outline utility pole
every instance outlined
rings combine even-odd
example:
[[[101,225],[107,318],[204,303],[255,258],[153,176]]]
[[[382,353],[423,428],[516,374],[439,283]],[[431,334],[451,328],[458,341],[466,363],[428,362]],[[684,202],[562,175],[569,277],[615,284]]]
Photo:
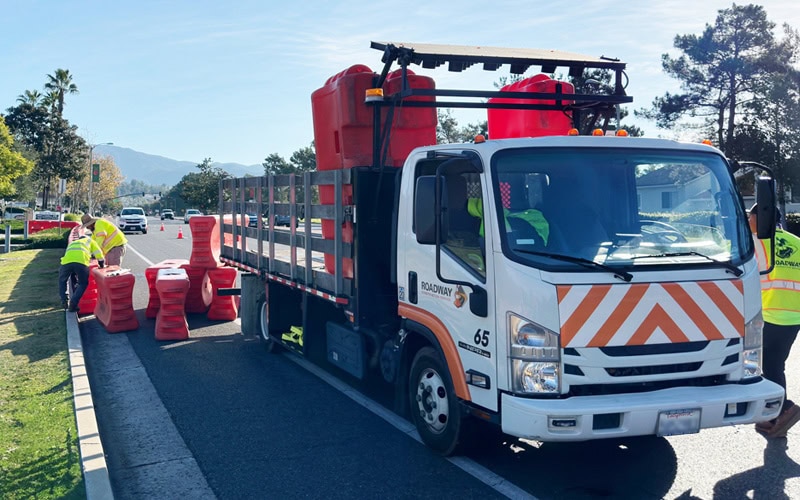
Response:
[[[92,196],[94,179],[93,178],[93,150],[96,146],[103,145],[113,145],[113,142],[108,142],[99,144],[89,145],[89,156],[88,160],[89,166],[89,175],[88,198],[88,213],[93,216],[93,203]]]

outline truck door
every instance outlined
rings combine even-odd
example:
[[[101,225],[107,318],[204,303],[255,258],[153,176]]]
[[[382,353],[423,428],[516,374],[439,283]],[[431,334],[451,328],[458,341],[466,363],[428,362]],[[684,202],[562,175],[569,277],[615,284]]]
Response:
[[[488,409],[497,410],[496,339],[491,249],[488,245],[491,223],[484,215],[489,206],[485,201],[486,187],[482,181],[482,173],[464,173],[446,176],[447,192],[442,194],[446,231],[441,236],[439,275],[446,280],[464,282],[485,290],[488,295],[488,314],[481,316],[472,312],[470,306],[472,287],[443,281],[437,276],[436,261],[436,245],[418,243],[415,232],[413,203],[417,178],[423,175],[433,175],[441,162],[421,157],[414,167],[414,178],[404,178],[400,200],[408,200],[407,205],[399,207],[398,230],[398,290],[401,309],[414,311],[418,318],[425,318],[424,324],[435,334],[440,345],[458,395]],[[488,380],[487,388],[469,384],[470,379]],[[466,395],[459,393],[459,389],[467,391]]]

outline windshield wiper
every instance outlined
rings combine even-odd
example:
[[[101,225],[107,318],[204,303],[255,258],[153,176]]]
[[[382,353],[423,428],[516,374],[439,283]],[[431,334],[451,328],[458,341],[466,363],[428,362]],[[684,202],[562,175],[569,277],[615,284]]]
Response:
[[[742,270],[728,262],[720,261],[701,253],[694,251],[688,251],[684,252],[673,252],[650,255],[631,256],[631,260],[642,258],[651,258],[674,257],[696,256],[701,257],[709,261],[717,264],[733,274],[737,277],[741,276],[744,272]]]
[[[634,278],[632,274],[625,271],[619,270],[609,266],[598,263],[589,259],[567,255],[545,252],[520,249],[515,249],[515,251],[522,253],[546,257],[578,264],[587,267],[595,269],[601,269],[613,274],[616,277],[626,282],[630,282]]]

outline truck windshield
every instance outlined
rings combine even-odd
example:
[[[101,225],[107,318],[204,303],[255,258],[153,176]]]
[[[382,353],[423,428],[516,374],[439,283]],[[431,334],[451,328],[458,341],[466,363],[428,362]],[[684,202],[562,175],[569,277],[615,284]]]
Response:
[[[552,258],[559,255],[585,259],[617,269],[630,269],[653,266],[697,264],[713,267],[717,261],[729,269],[741,264],[753,251],[751,236],[733,181],[722,158],[714,153],[624,148],[524,148],[498,151],[492,159],[493,186],[503,251],[512,260],[545,269],[587,270],[586,266],[571,264],[568,259]]]

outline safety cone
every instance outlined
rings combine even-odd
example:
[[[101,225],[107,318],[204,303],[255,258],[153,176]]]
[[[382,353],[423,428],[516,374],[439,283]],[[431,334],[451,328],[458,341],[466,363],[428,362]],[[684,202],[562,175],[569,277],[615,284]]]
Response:
[[[183,236],[182,229],[180,226],[177,235],[177,239],[183,239]]]
[[[161,232],[165,231],[165,227],[163,222],[162,222],[160,227],[160,231],[163,231]]]

